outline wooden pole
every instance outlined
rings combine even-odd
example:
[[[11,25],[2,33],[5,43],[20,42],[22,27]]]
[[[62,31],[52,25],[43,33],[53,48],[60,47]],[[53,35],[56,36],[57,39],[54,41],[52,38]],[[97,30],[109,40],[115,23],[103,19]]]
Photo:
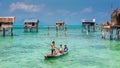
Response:
[[[93,29],[93,31],[96,32],[96,26],[94,24]]]
[[[50,26],[48,24],[48,36],[50,33]]]
[[[67,33],[67,27],[65,25],[65,37]]]
[[[113,38],[113,28],[108,29],[110,30],[110,40],[114,39]]]
[[[29,32],[29,27],[26,27],[26,32]]]
[[[88,32],[90,32],[90,27],[92,26],[88,25]]]
[[[36,32],[38,32],[38,27],[36,27]]]
[[[58,35],[58,27],[56,27],[56,35]]]
[[[82,25],[82,33],[83,31],[83,23]]]
[[[118,40],[119,38],[119,29],[117,27],[116,32],[116,36]]]
[[[5,36],[5,28],[3,28],[3,36]]]
[[[119,38],[119,29],[118,31],[118,40]]]
[[[32,27],[30,27],[30,32],[32,32]]]
[[[118,37],[120,40],[120,31],[118,29]]]
[[[36,32],[38,32],[39,27],[38,29],[39,26],[37,22],[36,25]]]
[[[89,32],[89,25],[88,24],[84,25],[86,26],[86,32]]]
[[[23,28],[25,33],[25,26]]]
[[[11,26],[10,31],[10,36],[13,36],[13,28]]]
[[[58,37],[58,26],[56,26],[56,37]]]
[[[105,29],[103,28],[101,28],[102,35],[102,39],[105,39]]]

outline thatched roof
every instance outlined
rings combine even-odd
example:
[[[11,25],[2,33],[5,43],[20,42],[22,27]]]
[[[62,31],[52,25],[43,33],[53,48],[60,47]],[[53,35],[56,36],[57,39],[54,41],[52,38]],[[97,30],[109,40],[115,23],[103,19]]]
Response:
[[[120,25],[120,9],[117,8],[116,11],[115,9],[111,15],[111,24],[118,25]]]

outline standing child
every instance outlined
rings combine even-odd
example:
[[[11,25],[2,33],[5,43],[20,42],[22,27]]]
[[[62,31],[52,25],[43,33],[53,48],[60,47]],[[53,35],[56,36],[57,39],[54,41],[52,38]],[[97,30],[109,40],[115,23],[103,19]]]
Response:
[[[51,47],[51,55],[54,55],[55,53],[55,42],[53,40]]]

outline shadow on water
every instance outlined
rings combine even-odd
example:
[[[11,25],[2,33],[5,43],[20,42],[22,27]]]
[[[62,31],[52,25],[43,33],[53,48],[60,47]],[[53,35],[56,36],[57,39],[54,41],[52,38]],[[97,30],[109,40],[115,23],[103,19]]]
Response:
[[[82,65],[87,65],[87,66],[94,66],[94,65],[97,65],[98,66],[100,65],[102,67],[102,66],[107,66],[102,62],[107,60],[97,59],[96,60],[92,60],[95,59],[95,57],[86,57],[86,59],[79,59],[80,62],[78,63]],[[97,57],[96,57],[97,58]]]
[[[109,46],[108,46],[110,50],[119,51],[120,51],[120,42],[118,41],[110,41]]]
[[[100,49],[98,50],[102,49],[106,49],[108,47],[106,46],[100,45],[96,45],[94,46],[90,46],[91,48]]]

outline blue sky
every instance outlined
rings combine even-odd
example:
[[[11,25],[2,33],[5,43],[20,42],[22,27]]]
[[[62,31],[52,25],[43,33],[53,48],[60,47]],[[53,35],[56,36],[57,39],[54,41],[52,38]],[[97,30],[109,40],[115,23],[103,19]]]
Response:
[[[110,21],[110,15],[114,9],[119,8],[120,6],[120,0],[0,0],[0,17],[9,16],[15,16],[16,19],[15,24],[16,25],[23,25],[25,19],[39,19],[40,23],[40,25],[46,25],[51,24],[49,25],[54,25],[56,21],[64,21],[66,24],[71,25],[79,25],[81,24],[81,20],[84,19],[92,20],[94,17],[96,20],[96,21],[98,24],[104,21]],[[111,7],[112,4],[112,9]]]

